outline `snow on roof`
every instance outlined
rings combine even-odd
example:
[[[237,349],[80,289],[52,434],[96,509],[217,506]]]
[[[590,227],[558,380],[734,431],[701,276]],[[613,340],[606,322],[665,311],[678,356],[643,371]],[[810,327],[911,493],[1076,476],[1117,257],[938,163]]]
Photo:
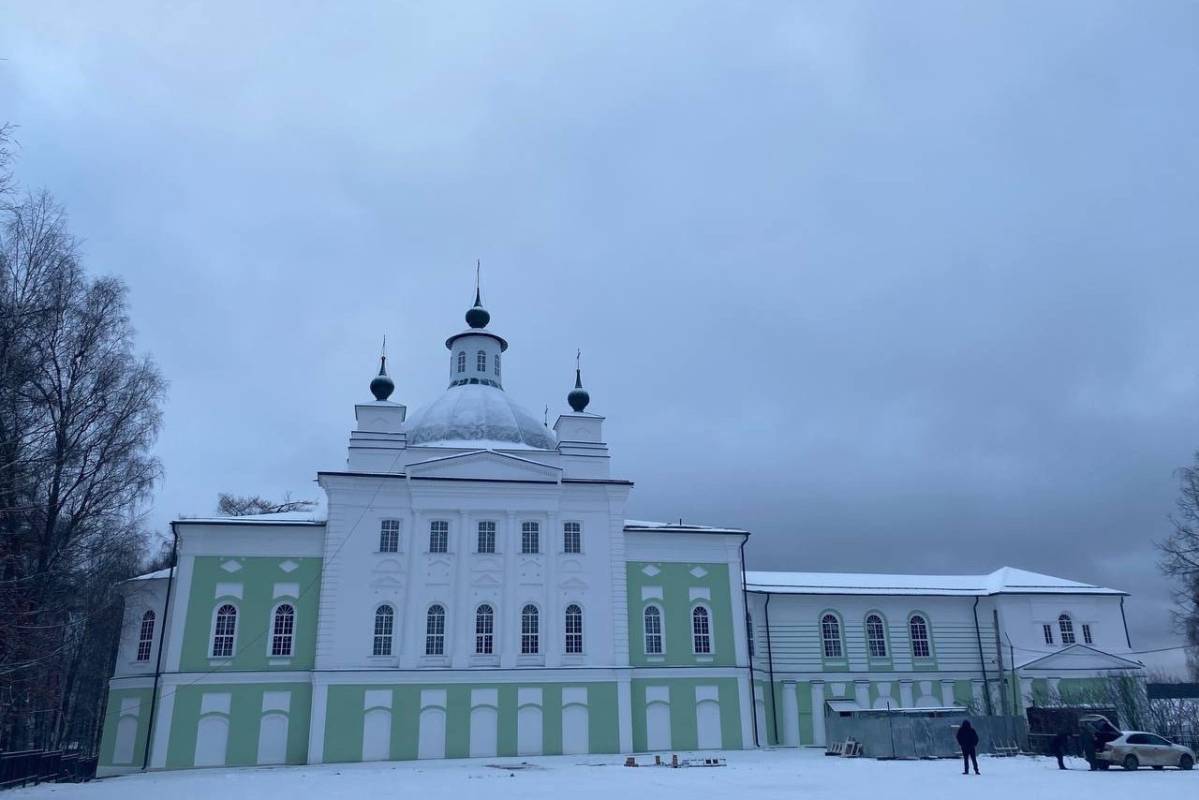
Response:
[[[746,534],[749,532],[741,529],[701,525],[686,523],[673,523],[625,519],[624,524],[624,530],[645,531],[713,533]]]
[[[312,501],[314,505],[310,509],[284,512],[244,515],[238,516],[204,515],[191,516],[181,515],[178,522],[185,523],[238,524],[324,524],[327,520],[327,511],[323,497]]]
[[[787,594],[888,595],[935,595],[980,596],[1009,593],[1126,594],[1120,591],[1004,566],[992,573],[981,575],[915,575],[856,573],[815,573],[748,571],[746,575],[747,588],[752,591]]]
[[[169,567],[127,579],[125,582],[141,581],[167,578],[171,568]]]

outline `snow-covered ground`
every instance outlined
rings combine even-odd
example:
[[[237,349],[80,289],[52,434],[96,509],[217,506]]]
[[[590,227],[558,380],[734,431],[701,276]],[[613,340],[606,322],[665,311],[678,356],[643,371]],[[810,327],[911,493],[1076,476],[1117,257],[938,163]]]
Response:
[[[425,762],[394,762],[306,767],[215,769],[135,775],[100,780],[84,785],[45,785],[6,793],[5,799],[68,797],[83,800],[329,800],[337,798],[415,798],[431,800],[483,797],[487,800],[529,800],[533,798],[565,798],[569,800],[619,800],[648,797],[658,800],[695,800],[699,798],[828,798],[838,800],[878,800],[882,798],[919,798],[923,800],[1028,800],[1084,797],[1088,800],[1128,800],[1133,797],[1151,797],[1155,800],[1199,797],[1199,771],[1088,772],[1084,761],[1073,761],[1071,771],[1060,772],[1051,758],[980,758],[981,776],[962,776],[960,761],[885,762],[824,757],[818,750],[727,752],[727,768],[624,768],[620,757],[538,757],[525,760],[531,767],[515,770],[487,766],[519,764],[523,759],[489,759]]]

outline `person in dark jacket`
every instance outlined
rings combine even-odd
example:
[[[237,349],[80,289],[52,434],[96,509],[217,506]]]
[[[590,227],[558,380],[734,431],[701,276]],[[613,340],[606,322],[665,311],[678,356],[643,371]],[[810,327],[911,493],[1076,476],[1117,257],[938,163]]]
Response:
[[[961,749],[964,765],[964,774],[968,774],[972,763],[976,775],[980,774],[976,754],[979,738],[978,734],[969,721],[964,719],[956,735],[956,739]]]
[[[1051,753],[1056,757],[1059,769],[1063,770],[1067,769],[1064,763],[1064,757],[1066,750],[1068,739],[1068,735],[1064,730],[1058,732],[1051,741],[1050,746]]]

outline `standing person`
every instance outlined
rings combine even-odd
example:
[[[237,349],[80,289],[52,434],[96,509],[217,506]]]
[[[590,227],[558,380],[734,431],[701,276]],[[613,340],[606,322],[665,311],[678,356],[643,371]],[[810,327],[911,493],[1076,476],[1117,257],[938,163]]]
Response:
[[[1063,770],[1067,769],[1064,764],[1064,757],[1068,739],[1068,735],[1064,730],[1060,730],[1052,739],[1050,745],[1051,753],[1056,757],[1059,769]]]
[[[964,768],[963,774],[968,775],[972,763],[976,775],[980,774],[978,766],[976,751],[979,740],[978,734],[969,721],[964,719],[956,735],[956,739],[960,747],[963,756]]]

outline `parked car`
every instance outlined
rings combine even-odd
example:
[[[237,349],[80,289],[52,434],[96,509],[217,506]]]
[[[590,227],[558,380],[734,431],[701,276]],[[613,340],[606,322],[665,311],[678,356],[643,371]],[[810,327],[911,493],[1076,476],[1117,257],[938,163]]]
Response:
[[[1124,731],[1116,738],[1103,745],[1095,754],[1095,764],[1101,770],[1117,764],[1127,770],[1135,770],[1143,766],[1159,769],[1169,766],[1189,770],[1193,768],[1195,761],[1195,753],[1189,748],[1171,742],[1156,734],[1138,731]]]

